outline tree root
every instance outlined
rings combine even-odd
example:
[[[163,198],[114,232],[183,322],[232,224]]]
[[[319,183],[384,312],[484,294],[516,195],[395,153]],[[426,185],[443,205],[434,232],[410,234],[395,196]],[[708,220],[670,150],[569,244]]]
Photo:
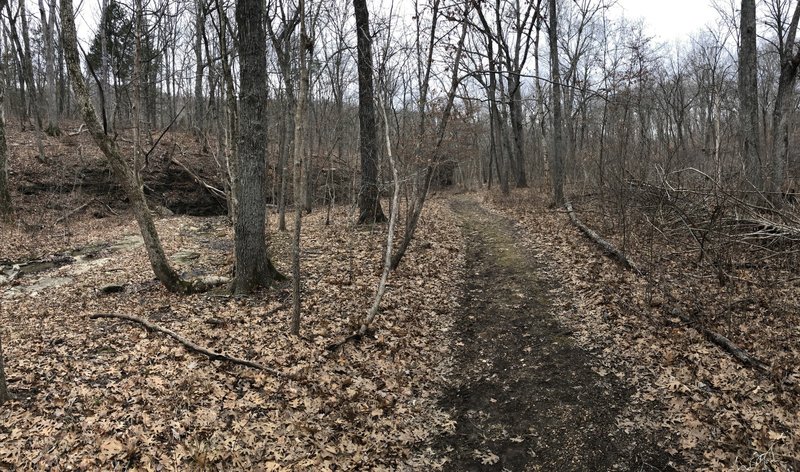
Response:
[[[131,315],[104,313],[90,315],[90,319],[108,318],[124,320],[140,324],[150,331],[155,331],[166,335],[177,341],[190,351],[198,353],[206,356],[212,360],[219,360],[260,370],[281,378],[287,379],[298,380],[298,376],[265,366],[256,362],[227,355],[202,347],[170,330],[154,324],[142,318]]]

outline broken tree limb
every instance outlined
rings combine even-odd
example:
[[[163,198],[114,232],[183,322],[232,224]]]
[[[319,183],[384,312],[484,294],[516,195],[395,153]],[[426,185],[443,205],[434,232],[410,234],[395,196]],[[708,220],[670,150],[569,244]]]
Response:
[[[726,337],[720,334],[703,327],[695,321],[683,315],[678,315],[679,319],[698,330],[711,342],[730,354],[740,362],[745,365],[753,368],[763,373],[769,372],[769,366],[765,363],[759,360],[736,345]]]
[[[748,353],[736,345],[726,337],[720,334],[703,327],[695,321],[683,315],[677,315],[679,319],[688,324],[693,326],[697,329],[711,342],[730,354],[744,365],[751,367],[763,373],[769,372],[769,366]],[[565,207],[572,222],[587,236],[602,248],[605,252],[613,257],[625,267],[640,275],[643,273],[629,258],[609,242],[602,238],[595,232],[589,228],[578,219],[571,204],[567,202]]]
[[[91,315],[90,319],[108,318],[113,319],[119,319],[140,324],[148,330],[159,332],[168,336],[177,341],[189,350],[206,356],[212,360],[220,360],[252,368],[266,372],[281,378],[292,379],[297,379],[297,376],[274,369],[252,361],[226,355],[200,346],[169,329],[158,326],[142,318],[136,316],[121,314],[101,313]]]
[[[583,223],[575,214],[575,212],[570,202],[566,202],[564,206],[573,224],[595,243],[603,249],[605,253],[614,259],[627,269],[639,274],[643,273],[641,269],[622,252],[609,242]]]

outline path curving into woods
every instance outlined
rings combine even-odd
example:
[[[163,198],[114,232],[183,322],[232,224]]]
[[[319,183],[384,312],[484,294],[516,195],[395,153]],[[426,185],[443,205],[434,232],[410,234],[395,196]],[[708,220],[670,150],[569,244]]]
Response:
[[[484,209],[475,197],[459,196],[453,198],[452,207],[461,220],[467,243],[467,278],[460,315],[455,324],[456,374],[440,405],[457,421],[455,433],[440,439],[436,446],[438,452],[449,459],[444,470],[459,471],[507,471],[673,470],[669,456],[654,445],[657,439],[636,431],[624,432],[617,427],[617,419],[626,406],[631,392],[622,382],[612,376],[602,377],[591,369],[592,355],[577,346],[552,314],[548,296],[548,284],[540,276],[535,257],[519,244],[520,237],[511,221]]]

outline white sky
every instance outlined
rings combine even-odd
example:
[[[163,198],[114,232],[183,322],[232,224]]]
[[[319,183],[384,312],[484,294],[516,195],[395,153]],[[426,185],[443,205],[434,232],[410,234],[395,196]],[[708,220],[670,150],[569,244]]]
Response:
[[[715,24],[718,17],[716,12],[711,5],[711,0],[618,0],[616,5],[610,8],[611,15],[617,14],[632,20],[642,18],[651,34],[663,41],[672,42],[684,42],[694,33],[703,30],[705,26]]]

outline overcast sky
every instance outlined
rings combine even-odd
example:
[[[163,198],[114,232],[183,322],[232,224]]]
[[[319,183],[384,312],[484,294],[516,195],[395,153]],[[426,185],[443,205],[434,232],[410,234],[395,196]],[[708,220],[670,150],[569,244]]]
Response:
[[[706,25],[715,24],[717,15],[711,4],[711,0],[618,0],[617,4],[611,10],[612,14],[624,15],[627,19],[635,19],[642,18],[651,33],[664,41],[670,42],[687,40],[691,34],[704,29]]]

